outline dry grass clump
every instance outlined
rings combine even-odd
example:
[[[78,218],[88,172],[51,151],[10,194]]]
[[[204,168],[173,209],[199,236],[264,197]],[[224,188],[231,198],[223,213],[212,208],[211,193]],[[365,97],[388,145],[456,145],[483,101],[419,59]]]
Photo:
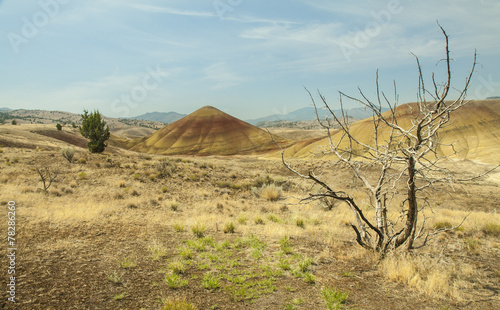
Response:
[[[225,233],[234,233],[235,231],[235,226],[233,222],[229,222],[231,223],[228,223],[224,226],[223,231]]]
[[[194,235],[198,238],[202,238],[204,236],[205,232],[205,226],[200,223],[197,223],[191,227],[191,229]]]
[[[464,263],[444,262],[441,260],[427,256],[404,254],[399,255],[395,255],[388,257],[381,262],[380,267],[383,273],[389,280],[402,283],[414,288],[426,295],[440,297],[445,296],[456,299],[462,299],[461,289],[467,288],[470,284],[465,279],[472,276],[475,272],[473,267]]]
[[[282,196],[282,188],[281,186],[277,186],[274,184],[268,184],[270,185],[265,185],[260,188],[260,190],[258,190],[258,194],[260,197],[269,201],[275,201],[279,200]]]
[[[120,180],[117,182],[117,186],[120,188],[125,188],[126,186],[126,181],[122,180]]]
[[[9,177],[5,175],[1,175],[0,178],[0,183],[6,184],[9,180]]]
[[[500,225],[499,223],[495,223],[492,222],[484,224],[482,230],[485,235],[496,237],[500,237]]]
[[[192,303],[188,303],[184,300],[182,300],[168,299],[163,305],[163,310],[198,310],[198,308],[194,305]]]

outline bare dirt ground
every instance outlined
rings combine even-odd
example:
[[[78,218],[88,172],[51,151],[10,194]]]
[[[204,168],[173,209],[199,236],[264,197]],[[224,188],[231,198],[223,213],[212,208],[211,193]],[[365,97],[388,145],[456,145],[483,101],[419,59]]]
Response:
[[[465,223],[457,230],[439,235],[428,246],[409,255],[396,253],[379,265],[375,256],[357,246],[348,224],[353,218],[346,206],[338,205],[326,212],[320,203],[298,204],[298,197],[305,197],[308,187],[286,170],[278,160],[253,157],[160,157],[133,153],[93,155],[78,147],[74,162],[69,164],[57,150],[5,147],[0,152],[0,203],[3,214],[0,223],[2,237],[0,309],[190,309],[186,308],[166,308],[168,303],[191,303],[199,309],[329,309],[322,291],[328,288],[348,296],[336,309],[500,309],[500,217],[498,210],[500,195],[496,174],[488,178],[468,182],[465,187],[443,188],[427,193],[432,209],[428,211],[430,228],[458,224],[469,214]],[[298,160],[293,163],[300,169],[322,169],[332,184],[353,192],[356,198],[368,208],[369,202],[347,169],[327,162]],[[16,202],[15,303],[8,301],[7,213],[8,201]],[[45,192],[35,167],[45,167],[58,172],[58,178]],[[457,170],[486,169],[471,163],[455,164]],[[278,192],[278,198],[263,190],[269,186]]]

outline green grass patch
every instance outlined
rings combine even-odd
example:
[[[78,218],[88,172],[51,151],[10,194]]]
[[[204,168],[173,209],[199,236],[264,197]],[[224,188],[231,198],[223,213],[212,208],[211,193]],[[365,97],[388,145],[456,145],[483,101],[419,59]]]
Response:
[[[202,281],[201,283],[203,288],[210,290],[214,290],[220,287],[221,286],[219,280],[216,276],[211,273],[206,273],[203,277]]]
[[[322,287],[321,292],[322,296],[325,301],[327,308],[331,310],[336,309],[334,310],[341,309],[342,309],[343,305],[343,304],[348,297],[348,293],[342,292],[333,288],[327,287]]]
[[[184,279],[182,279],[179,275],[179,274],[174,273],[172,274],[166,274],[165,277],[164,281],[170,288],[175,289],[186,287],[188,284],[188,280]]]

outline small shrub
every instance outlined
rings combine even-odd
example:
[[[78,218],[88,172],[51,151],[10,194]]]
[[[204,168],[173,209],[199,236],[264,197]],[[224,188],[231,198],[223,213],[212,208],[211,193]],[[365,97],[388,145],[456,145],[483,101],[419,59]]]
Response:
[[[260,191],[260,197],[265,199],[269,201],[276,201],[280,199],[282,195],[282,188],[273,184],[269,184],[262,187]]]
[[[168,159],[164,159],[154,165],[154,167],[158,174],[158,177],[161,178],[171,177],[176,170],[177,169],[177,165],[169,160]]]
[[[235,226],[232,222],[227,224],[226,224],[223,230],[224,233],[234,233],[235,231]]]
[[[87,162],[86,158],[80,158],[79,161],[80,164],[86,164]]]
[[[166,193],[168,190],[169,189],[165,186],[162,186],[161,189],[162,193]]]
[[[134,180],[138,180],[140,177],[140,175],[138,173],[134,173],[133,175],[132,173],[132,177]]]
[[[81,172],[78,174],[78,178],[82,180],[88,179],[87,178],[87,174],[85,172]]]
[[[247,221],[247,217],[245,216],[240,216],[237,221],[238,221],[239,224],[245,225]]]

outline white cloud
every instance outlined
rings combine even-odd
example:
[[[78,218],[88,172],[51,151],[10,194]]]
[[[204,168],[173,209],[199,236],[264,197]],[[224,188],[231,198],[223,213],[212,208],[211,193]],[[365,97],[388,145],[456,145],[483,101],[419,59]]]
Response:
[[[214,89],[218,89],[225,88],[238,85],[243,81],[243,78],[239,77],[231,68],[226,62],[219,62],[204,68],[205,79],[210,80],[213,84],[211,88]]]
[[[172,8],[156,6],[140,4],[130,4],[129,6],[135,9],[136,9],[148,12],[157,13],[163,13],[167,14],[187,16],[196,17],[216,17],[216,14],[208,12],[204,12],[190,11],[176,9]]]

